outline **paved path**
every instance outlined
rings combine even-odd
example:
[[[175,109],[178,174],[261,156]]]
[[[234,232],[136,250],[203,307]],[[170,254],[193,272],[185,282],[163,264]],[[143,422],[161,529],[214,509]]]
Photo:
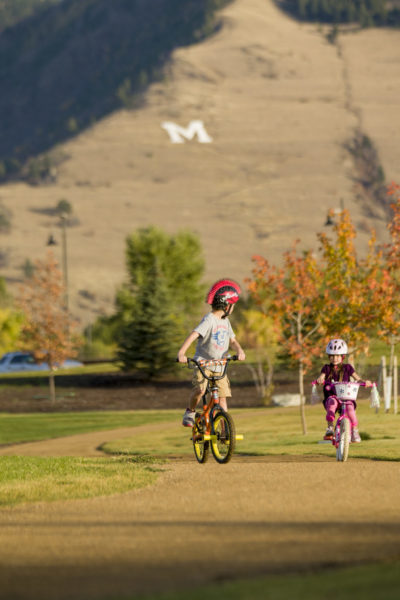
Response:
[[[212,459],[205,465],[199,465],[192,459],[170,459],[155,486],[111,497],[20,506],[0,511],[0,597],[9,599],[73,599],[131,598],[136,594],[203,584],[206,578],[216,581],[242,576],[340,564],[356,563],[398,557],[400,548],[400,512],[398,508],[400,493],[400,467],[398,463],[349,460],[346,464],[337,463],[333,458],[265,457],[252,458],[235,456],[229,465],[217,465]],[[68,446],[93,457],[100,442],[127,435],[127,429],[18,446],[18,452],[41,455],[63,453]]]

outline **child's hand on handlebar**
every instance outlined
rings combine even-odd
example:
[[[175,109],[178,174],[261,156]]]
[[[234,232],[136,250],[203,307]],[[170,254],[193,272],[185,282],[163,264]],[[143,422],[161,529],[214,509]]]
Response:
[[[365,380],[364,383],[365,383],[365,387],[372,387],[373,385],[373,383],[369,380]]]
[[[185,354],[178,353],[177,358],[177,362],[185,364],[189,361],[188,360]]]

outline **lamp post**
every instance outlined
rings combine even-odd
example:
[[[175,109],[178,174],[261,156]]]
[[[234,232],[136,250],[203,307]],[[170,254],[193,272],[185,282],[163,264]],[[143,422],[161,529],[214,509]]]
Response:
[[[64,287],[65,291],[64,296],[64,302],[67,313],[69,310],[69,295],[68,272],[67,247],[66,222],[67,216],[61,213],[60,215],[60,223],[62,236],[62,267]],[[47,246],[52,246],[57,245],[57,242],[51,233],[47,242]]]
[[[340,208],[329,209],[327,215],[326,221],[324,225],[325,226],[333,226],[335,223],[335,217],[342,214],[344,210],[344,203],[342,198],[340,201]]]

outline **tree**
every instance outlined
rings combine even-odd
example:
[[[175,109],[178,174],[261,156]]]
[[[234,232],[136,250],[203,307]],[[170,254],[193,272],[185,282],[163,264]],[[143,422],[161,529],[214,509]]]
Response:
[[[73,332],[75,324],[65,306],[64,297],[64,289],[61,272],[52,252],[49,250],[44,261],[36,261],[34,274],[21,287],[21,291],[18,303],[24,315],[24,321],[22,327],[22,343],[25,349],[33,353],[36,360],[47,363],[50,369],[49,382],[51,400],[55,402],[55,383],[54,372],[58,364],[62,363],[66,358],[76,355],[76,348],[79,343],[77,336]]]
[[[273,385],[273,378],[274,362],[278,348],[278,331],[271,317],[254,308],[250,308],[241,311],[240,316],[240,320],[236,328],[238,337],[243,342],[243,346],[254,351],[255,367],[248,362],[244,365],[250,370],[257,390],[260,397],[264,402],[269,399],[272,393]]]
[[[378,329],[378,336],[387,342],[390,347],[390,374],[392,375],[394,360],[395,345],[400,341],[400,305],[399,301],[400,293],[400,186],[394,182],[388,186],[387,191],[388,195],[393,197],[391,207],[393,215],[388,225],[390,237],[390,242],[386,244],[384,257],[385,261],[381,276],[381,284],[377,291],[377,306],[383,305],[382,315],[380,321]]]
[[[140,309],[137,305],[138,296],[143,288],[148,288],[151,282],[153,272],[156,264],[158,273],[163,279],[167,294],[170,314],[182,335],[192,325],[193,317],[198,315],[199,307],[205,295],[204,285],[200,283],[204,272],[204,260],[200,242],[197,236],[189,232],[179,232],[174,235],[170,235],[155,227],[151,226],[139,230],[127,238],[126,249],[126,261],[128,276],[128,282],[118,291],[116,299],[117,313],[112,319],[117,336],[121,336],[127,323],[131,321],[132,315]]]
[[[359,259],[356,252],[354,242],[356,233],[348,211],[343,209],[338,220],[333,227],[335,236],[332,240],[324,233],[317,235],[321,243],[322,257],[322,268],[324,275],[324,309],[322,315],[322,324],[327,337],[344,337],[348,342],[352,353],[356,353],[360,350],[368,351],[370,338],[375,332],[385,310],[383,298],[379,296],[383,276],[382,267],[382,253],[376,246],[374,233],[372,232],[369,242],[369,250],[365,259]]]
[[[126,261],[129,279],[129,291],[134,294],[141,286],[147,282],[156,257],[159,271],[163,274],[167,288],[171,291],[172,300],[178,308],[189,314],[193,312],[193,307],[203,298],[204,292],[203,286],[200,282],[204,272],[204,259],[199,239],[194,233],[182,231],[174,235],[169,235],[156,227],[152,226],[140,230],[127,238]]]
[[[22,314],[13,308],[13,299],[8,293],[4,279],[0,277],[0,355],[9,351],[15,350],[20,335],[22,320]]]
[[[178,343],[177,332],[173,316],[170,312],[171,305],[167,286],[156,259],[137,295],[134,312],[124,329],[121,341],[118,356],[122,362],[124,370],[136,369],[142,371],[149,379],[171,369],[176,355],[176,348]]]
[[[279,340],[292,361],[297,364],[300,396],[300,412],[303,434],[307,433],[304,405],[305,400],[304,387],[304,374],[312,363],[312,357],[320,354],[320,341],[323,334],[320,317],[322,304],[321,287],[322,273],[313,254],[305,251],[302,256],[297,256],[295,246],[289,251],[285,253],[283,267],[279,269],[269,265],[268,261],[259,255],[253,258],[256,264],[253,270],[253,279],[249,284],[249,290],[260,305],[265,314],[269,314],[278,321],[280,333]]]
[[[60,199],[58,202],[55,210],[56,214],[60,216],[60,218],[66,218],[72,214],[73,210],[71,203],[68,200],[64,199]]]

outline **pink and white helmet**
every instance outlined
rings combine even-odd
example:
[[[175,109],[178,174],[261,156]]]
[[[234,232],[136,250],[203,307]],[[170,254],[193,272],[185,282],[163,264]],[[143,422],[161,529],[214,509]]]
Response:
[[[329,342],[326,348],[326,353],[329,355],[344,355],[348,354],[348,349],[347,345],[345,341],[341,339],[334,339],[330,341]]]

